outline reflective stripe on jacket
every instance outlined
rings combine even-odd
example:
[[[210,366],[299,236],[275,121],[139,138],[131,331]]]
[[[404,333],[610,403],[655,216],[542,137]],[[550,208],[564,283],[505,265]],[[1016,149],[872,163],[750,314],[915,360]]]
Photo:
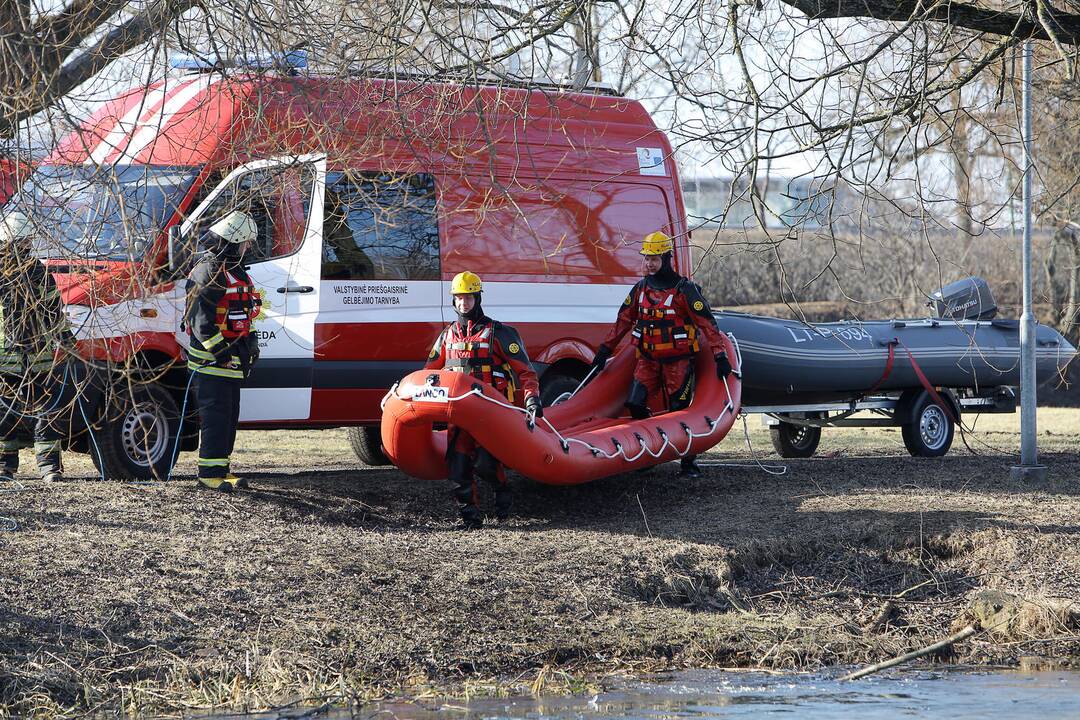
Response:
[[[190,338],[190,346],[187,350],[189,370],[199,373],[237,379],[245,377],[250,356],[248,345],[252,324],[261,311],[261,299],[245,270],[239,264],[228,267],[218,258],[210,256],[203,259],[193,269],[189,278],[189,307],[185,317],[185,326]],[[225,342],[232,350],[227,361],[217,362],[213,353]]]

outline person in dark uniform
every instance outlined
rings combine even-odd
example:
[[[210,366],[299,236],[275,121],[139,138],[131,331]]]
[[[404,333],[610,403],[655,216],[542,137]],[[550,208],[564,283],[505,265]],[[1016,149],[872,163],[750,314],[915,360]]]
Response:
[[[455,276],[451,284],[451,293],[457,317],[436,339],[424,368],[443,369],[467,373],[492,386],[505,395],[510,402],[518,402],[519,387],[524,399],[524,406],[533,419],[543,416],[537,377],[532,367],[524,344],[514,328],[487,317],[481,307],[482,281],[475,273],[465,271]],[[448,428],[447,462],[454,495],[459,507],[463,528],[472,529],[482,527],[483,519],[477,505],[477,476],[494,485],[496,517],[501,520],[509,516],[512,500],[503,465],[487,450],[479,445],[467,431],[451,424]]]
[[[191,344],[187,350],[189,370],[195,373],[196,395],[201,426],[198,465],[198,482],[201,487],[230,492],[237,488],[248,488],[248,481],[231,473],[230,459],[234,447],[240,411],[240,389],[259,357],[257,338],[252,332],[252,323],[261,311],[261,301],[242,263],[245,252],[257,236],[257,227],[253,219],[244,212],[234,211],[213,225],[203,238],[205,253],[189,274],[185,323]]]
[[[677,273],[671,264],[674,246],[671,238],[662,232],[654,232],[644,238],[641,254],[644,258],[646,276],[633,287],[621,306],[615,323],[597,350],[592,365],[598,371],[602,370],[620,340],[631,330],[637,356],[634,378],[625,404],[634,418],[648,417],[647,401],[650,394],[663,390],[668,411],[686,408],[692,400],[694,375],[694,357],[703,344],[714,354],[718,377],[727,377],[732,371],[715,318],[698,285]],[[680,475],[700,478],[701,470],[692,454],[681,458]]]
[[[12,480],[19,466],[19,442],[15,436],[24,417],[32,418],[35,455],[40,475],[45,482],[63,480],[60,417],[64,384],[72,382],[65,371],[67,350],[71,348],[73,340],[54,279],[40,260],[32,254],[33,227],[25,214],[15,211],[7,214],[0,223],[0,386],[0,479]]]

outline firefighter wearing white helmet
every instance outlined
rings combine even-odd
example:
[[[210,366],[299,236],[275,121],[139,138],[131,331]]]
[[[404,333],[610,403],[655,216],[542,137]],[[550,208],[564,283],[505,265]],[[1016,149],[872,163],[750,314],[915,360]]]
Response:
[[[625,405],[634,419],[648,417],[648,396],[662,392],[664,404],[669,411],[686,408],[693,397],[694,357],[703,347],[714,354],[718,378],[725,378],[733,371],[714,317],[698,285],[677,273],[672,266],[674,247],[672,238],[659,230],[644,237],[641,250],[645,275],[630,291],[619,310],[615,323],[599,347],[592,364],[595,371],[602,371],[613,350],[627,333],[631,332],[637,355],[634,376]],[[681,458],[680,475],[698,478],[701,474],[695,455]]]
[[[476,273],[465,271],[456,275],[451,282],[450,292],[457,317],[436,339],[425,367],[429,369],[444,369],[466,373],[492,386],[512,403],[523,403],[532,423],[543,414],[537,377],[531,365],[524,343],[514,328],[487,317],[481,306],[482,280]],[[462,428],[450,424],[448,428],[448,471],[464,529],[474,529],[482,526],[483,518],[477,505],[478,490],[477,477],[494,485],[496,518],[505,520],[509,515],[512,498],[502,463]]]
[[[243,265],[243,258],[250,245],[257,237],[257,226],[249,214],[239,211],[233,211],[210,226],[202,240],[206,251],[189,275],[185,325],[190,338],[187,354],[189,371],[195,373],[195,387],[201,426],[198,463],[198,484],[202,487],[230,492],[237,488],[248,488],[248,482],[232,473],[231,460],[238,425],[241,387],[259,358],[258,339],[252,331],[253,322],[261,311],[261,300]]]
[[[45,481],[57,481],[63,479],[60,412],[64,409],[65,365],[72,338],[55,281],[44,265],[33,255],[32,238],[35,232],[32,222],[21,212],[11,211],[0,222],[0,361],[0,373],[4,394],[0,417],[0,480],[12,480],[19,464],[19,442],[17,437],[23,418],[33,418],[33,439],[39,474]]]

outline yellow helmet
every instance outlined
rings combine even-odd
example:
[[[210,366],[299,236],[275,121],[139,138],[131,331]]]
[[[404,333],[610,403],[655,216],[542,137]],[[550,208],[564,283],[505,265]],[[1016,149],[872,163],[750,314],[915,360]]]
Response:
[[[646,256],[652,256],[661,255],[673,251],[673,241],[668,235],[660,231],[656,231],[649,234],[644,238],[640,254]]]
[[[479,276],[469,271],[465,271],[458,274],[453,278],[450,291],[452,295],[480,293],[482,290],[482,282]]]

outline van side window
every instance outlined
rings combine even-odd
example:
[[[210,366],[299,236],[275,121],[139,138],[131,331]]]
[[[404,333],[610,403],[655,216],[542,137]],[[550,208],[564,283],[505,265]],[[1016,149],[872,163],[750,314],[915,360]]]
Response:
[[[258,226],[258,235],[247,255],[248,262],[255,263],[292,254],[298,250],[303,241],[310,211],[315,172],[311,164],[297,163],[288,165],[256,169],[233,178],[232,183],[217,196],[210,207],[200,216],[195,233],[195,238],[201,238],[209,227],[233,210],[242,210],[250,214]]]
[[[434,177],[428,174],[398,175],[388,173],[349,171],[327,173],[324,215],[322,278],[340,280],[438,280],[440,276],[439,240]]]

